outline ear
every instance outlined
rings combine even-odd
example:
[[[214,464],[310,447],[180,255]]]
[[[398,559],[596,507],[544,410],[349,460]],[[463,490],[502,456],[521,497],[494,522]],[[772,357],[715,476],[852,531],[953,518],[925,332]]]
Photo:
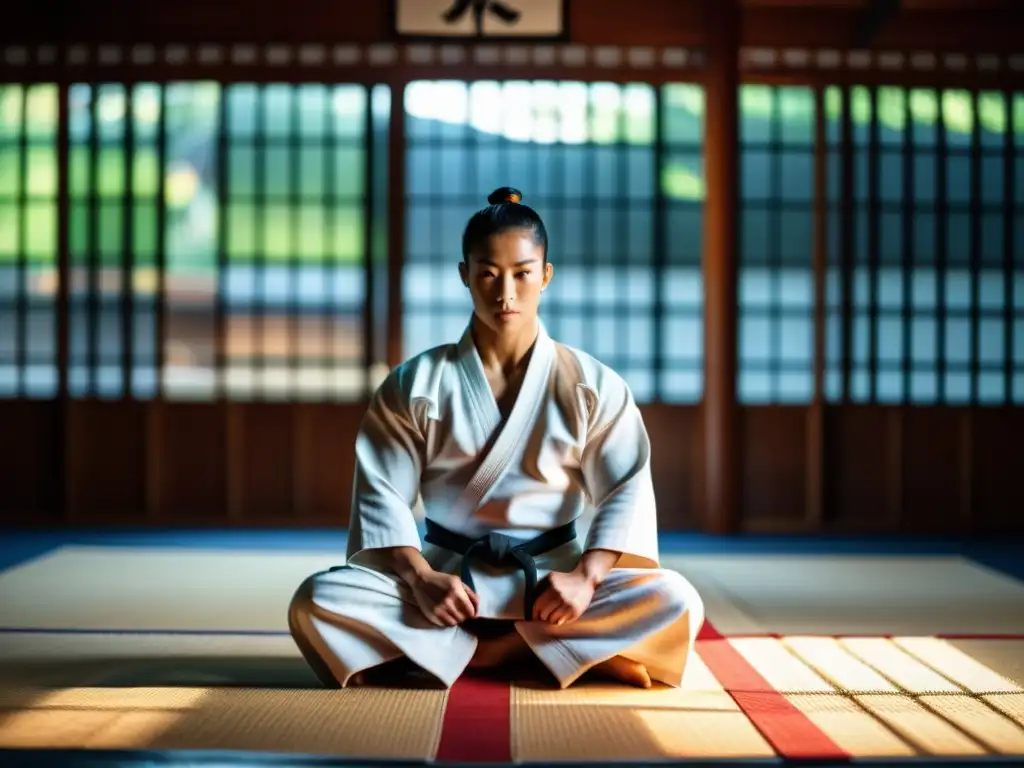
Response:
[[[458,268],[460,277],[464,286],[468,288],[468,265],[463,261],[459,263]]]
[[[546,262],[544,268],[544,272],[541,289],[542,291],[546,289],[550,282],[553,276],[554,268],[551,262]]]

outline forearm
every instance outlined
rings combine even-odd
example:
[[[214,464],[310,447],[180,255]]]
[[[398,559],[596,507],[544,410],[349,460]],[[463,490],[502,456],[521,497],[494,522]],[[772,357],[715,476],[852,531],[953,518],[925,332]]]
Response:
[[[382,552],[391,568],[405,583],[411,584],[433,570],[420,551],[413,547],[396,547],[383,550]]]
[[[619,559],[620,553],[612,550],[604,549],[592,549],[585,552],[575,570],[586,578],[595,587],[601,583]]]

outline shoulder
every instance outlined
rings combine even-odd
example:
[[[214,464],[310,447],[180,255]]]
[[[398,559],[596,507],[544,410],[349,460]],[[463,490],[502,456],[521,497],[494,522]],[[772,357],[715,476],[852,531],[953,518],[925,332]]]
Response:
[[[415,402],[424,400],[436,402],[441,386],[442,377],[449,364],[455,360],[457,355],[457,344],[444,344],[421,352],[408,359],[390,371],[375,393],[374,400],[378,402],[382,401],[393,407],[398,406],[408,407]]]
[[[618,402],[632,401],[633,397],[628,383],[618,372],[592,355],[580,349],[556,341],[557,357],[560,371],[573,378],[576,385],[586,390],[591,397],[598,402]]]

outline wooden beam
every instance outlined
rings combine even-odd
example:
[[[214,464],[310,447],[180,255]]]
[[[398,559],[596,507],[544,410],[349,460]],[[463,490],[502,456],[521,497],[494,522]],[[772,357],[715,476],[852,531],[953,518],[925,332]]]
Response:
[[[9,3],[0,30],[0,44],[184,44],[257,45],[319,43],[327,46],[394,42],[389,19],[389,2],[348,2],[343,6],[336,0],[294,0],[285,15],[274,11],[265,0],[243,3],[239,0],[221,0],[215,4],[201,0],[153,0],[143,3],[120,0],[39,0],[29,3]],[[632,0],[625,14],[620,0],[589,0],[571,3],[570,26],[573,44],[589,45],[699,47],[711,42],[717,34],[711,14],[700,0]],[[906,51],[1017,52],[1024,2],[999,7],[987,2],[958,9],[912,7],[904,0],[903,9],[878,30],[875,47]],[[862,7],[825,5],[806,0],[801,5],[749,5],[740,11],[740,43],[745,46],[853,48],[858,24],[870,30]]]
[[[740,520],[738,407],[736,401],[737,351],[737,285],[738,147],[739,130],[738,85],[739,8],[736,0],[709,0],[708,16],[712,17],[715,36],[708,50],[709,66],[706,76],[705,143],[704,153],[706,189],[704,212],[704,243],[703,264],[705,295],[705,355],[704,434],[706,507],[704,528],[710,533],[729,533],[739,530]]]

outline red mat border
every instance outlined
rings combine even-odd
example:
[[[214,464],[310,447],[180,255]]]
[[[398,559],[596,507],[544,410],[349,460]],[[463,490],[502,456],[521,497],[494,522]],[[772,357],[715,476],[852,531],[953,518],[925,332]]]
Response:
[[[790,703],[783,694],[774,689],[710,622],[705,621],[697,639],[699,655],[738,706],[781,757],[804,759],[847,759],[852,756],[837,745],[802,712]],[[434,760],[447,762],[512,763],[511,728],[511,684],[507,681],[466,675],[457,680],[450,690],[442,723],[441,737]]]
[[[833,742],[823,731],[776,689],[726,639],[698,640],[698,651],[701,658],[715,677],[761,734],[783,758],[837,760],[851,758],[850,754]]]
[[[511,684],[507,681],[467,675],[463,675],[453,685],[449,692],[442,724],[441,736],[435,760],[447,762],[487,762],[508,763],[512,761],[511,746]]]

